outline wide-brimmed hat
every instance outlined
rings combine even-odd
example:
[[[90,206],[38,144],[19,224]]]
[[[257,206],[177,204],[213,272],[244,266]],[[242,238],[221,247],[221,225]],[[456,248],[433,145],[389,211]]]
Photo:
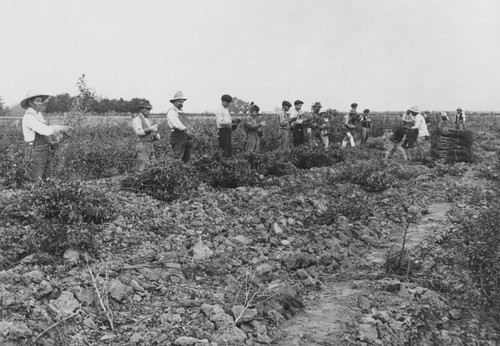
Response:
[[[178,91],[170,101],[172,103],[176,101],[180,100],[184,101],[188,99],[186,98],[184,98],[183,93],[180,91]]]
[[[457,111],[461,111],[463,110],[459,107],[458,106]]]
[[[418,106],[413,106],[409,109],[407,110],[413,113],[419,113]]]
[[[317,107],[322,108],[322,106],[320,102],[316,102],[311,106],[313,107]]]
[[[151,109],[153,108],[150,102],[151,101],[145,100],[140,103],[139,108],[140,109],[144,108]]]
[[[44,102],[51,96],[49,95],[38,92],[30,91],[26,94],[26,98],[21,101],[20,104],[23,109],[27,109],[28,107],[28,101],[36,97],[40,97],[42,98],[42,102]]]

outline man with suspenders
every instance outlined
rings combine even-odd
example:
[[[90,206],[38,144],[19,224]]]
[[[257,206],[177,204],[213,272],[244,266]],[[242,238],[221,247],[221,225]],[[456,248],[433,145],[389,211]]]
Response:
[[[170,101],[174,106],[167,111],[167,122],[171,131],[170,136],[170,143],[172,147],[174,158],[178,159],[185,163],[189,161],[191,157],[191,139],[193,135],[193,131],[182,108],[183,108],[183,104],[186,99],[181,91],[178,91]]]

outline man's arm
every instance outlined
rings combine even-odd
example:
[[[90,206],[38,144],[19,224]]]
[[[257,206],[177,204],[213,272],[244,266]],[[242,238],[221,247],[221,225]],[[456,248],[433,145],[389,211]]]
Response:
[[[70,128],[68,126],[54,125],[46,125],[38,120],[32,115],[27,115],[23,120],[23,125],[41,135],[48,136],[52,135],[56,135],[63,132],[66,132],[66,128]]]
[[[186,127],[180,120],[177,112],[171,109],[167,111],[167,119],[171,127],[173,127],[173,128],[181,131],[185,131],[187,129]]]

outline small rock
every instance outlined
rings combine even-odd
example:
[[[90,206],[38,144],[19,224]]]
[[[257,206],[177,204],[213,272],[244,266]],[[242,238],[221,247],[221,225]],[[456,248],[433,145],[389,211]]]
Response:
[[[30,337],[32,333],[25,323],[21,322],[0,321],[0,336],[9,337],[9,339],[17,339]],[[0,338],[0,342],[2,339]]]
[[[247,246],[252,244],[253,242],[254,241],[242,235],[238,235],[231,238],[231,241],[237,244],[243,245]]]
[[[208,340],[201,340],[196,338],[185,336],[180,336],[182,337],[178,337],[174,342],[174,345],[181,346],[192,346],[202,342],[206,341]]]
[[[364,312],[369,312],[371,308],[372,305],[370,300],[366,297],[364,296],[360,296],[358,299],[358,305],[363,311]]]
[[[36,254],[32,254],[22,259],[21,262],[23,264],[33,264],[38,262],[39,260],[39,256]]]
[[[93,329],[97,329],[97,326],[93,319],[90,317],[88,317],[84,319],[83,324],[89,328]]]
[[[273,222],[272,228],[273,232],[277,235],[283,235],[284,233],[283,229],[279,226],[279,224],[275,222],[274,224]]]
[[[265,275],[271,272],[272,272],[272,268],[269,264],[265,263],[262,264],[256,267],[255,271],[257,275]]]
[[[215,315],[218,314],[224,313],[224,309],[219,305],[213,305],[204,303],[201,307],[202,312],[208,317],[210,318]]]
[[[211,321],[215,323],[218,329],[221,330],[225,329],[232,325],[234,325],[234,321],[233,317],[225,313],[217,313],[210,318]]]
[[[204,244],[203,243],[200,238],[200,240],[193,248],[193,259],[196,260],[203,260],[208,258],[212,256],[214,252],[209,247]]]
[[[378,333],[376,328],[374,325],[366,324],[360,324],[358,327],[359,336],[360,340],[370,342],[375,342],[378,338]]]
[[[132,279],[131,281],[130,279],[129,285],[136,291],[140,292],[144,292],[145,290],[137,281]]]
[[[78,262],[79,258],[80,258],[79,253],[78,251],[70,249],[67,249],[64,253],[63,257],[65,261],[66,261],[73,264]]]
[[[244,342],[247,337],[245,333],[240,329],[235,326],[230,326],[221,333],[221,334],[214,336],[213,340],[223,345],[227,344],[230,345],[240,345]]]
[[[140,342],[142,338],[142,334],[140,333],[135,333],[130,337],[129,342],[132,344],[136,344]]]
[[[25,283],[29,285],[29,284],[33,282],[36,283],[40,283],[44,280],[44,276],[42,272],[38,270],[34,270],[24,274],[22,278]]]
[[[235,322],[237,319],[237,323],[248,322],[249,322],[255,319],[257,315],[257,310],[254,308],[246,308],[246,309],[242,306],[234,306],[232,309],[233,315],[235,319]]]
[[[134,293],[134,289],[132,287],[125,285],[120,281],[116,279],[113,279],[109,284],[109,288],[108,286],[110,296],[114,299],[120,302],[125,298],[133,294]]]
[[[456,309],[453,309],[449,311],[450,316],[454,319],[460,319],[462,316],[462,314],[460,310]]]
[[[49,306],[53,311],[62,316],[68,316],[74,313],[77,308],[79,308],[80,304],[78,302],[75,298],[72,292],[67,291],[63,291],[60,295],[56,300],[50,300]]]

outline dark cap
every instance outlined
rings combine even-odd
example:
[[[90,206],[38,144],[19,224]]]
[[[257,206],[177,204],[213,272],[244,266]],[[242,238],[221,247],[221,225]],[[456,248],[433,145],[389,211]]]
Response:
[[[231,96],[227,94],[223,94],[225,95],[222,95],[221,100],[226,102],[231,103],[233,100]]]
[[[304,102],[300,100],[296,100],[294,103],[294,105],[297,105],[304,104]]]
[[[353,108],[358,106],[358,104],[356,103],[352,103],[351,106]]]
[[[144,108],[151,109],[152,109],[152,106],[148,100],[145,100],[141,102],[139,106],[140,109]]]
[[[253,105],[250,110],[253,112],[257,113],[261,110],[260,109],[257,105]]]
[[[371,111],[368,109],[364,109],[363,113],[368,113]]]
[[[291,103],[287,101],[283,101],[282,103],[282,107],[289,106],[287,107],[291,107]]]

